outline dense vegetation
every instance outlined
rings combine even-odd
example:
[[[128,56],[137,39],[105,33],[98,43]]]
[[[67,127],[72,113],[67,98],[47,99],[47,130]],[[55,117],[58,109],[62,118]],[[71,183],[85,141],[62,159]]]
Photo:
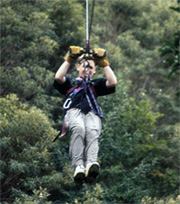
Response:
[[[84,47],[85,43],[85,0],[1,0],[1,97],[0,101],[1,109],[1,158],[0,162],[1,168],[0,172],[1,186],[1,202],[5,204],[10,203],[17,204],[54,203],[83,204],[98,203],[107,204],[128,203],[141,204],[180,203],[180,198],[178,189],[180,184],[179,175],[180,167],[179,158],[180,143],[179,139],[180,127],[179,116],[180,112],[179,105],[179,30],[177,30],[179,21],[179,1],[175,0],[114,0],[110,1],[96,0],[93,20],[91,40],[91,47],[101,47],[106,49],[111,65],[118,79],[116,93],[99,99],[101,105],[105,115],[103,122],[103,129],[100,140],[99,161],[101,165],[101,171],[96,184],[79,186],[73,183],[73,169],[68,155],[69,135],[53,143],[51,142],[61,128],[63,112],[62,108],[63,98],[52,86],[55,72],[63,61],[64,56],[70,45],[78,45]],[[73,65],[69,74],[75,76],[76,72]],[[95,77],[104,76],[101,69]],[[92,0],[89,3],[91,9]]]

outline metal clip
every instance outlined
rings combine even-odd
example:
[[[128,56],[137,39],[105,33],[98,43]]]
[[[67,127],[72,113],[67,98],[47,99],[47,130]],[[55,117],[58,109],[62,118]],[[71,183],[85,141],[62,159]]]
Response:
[[[68,109],[72,103],[72,102],[71,98],[67,98],[65,102],[64,103],[63,107],[64,109]]]

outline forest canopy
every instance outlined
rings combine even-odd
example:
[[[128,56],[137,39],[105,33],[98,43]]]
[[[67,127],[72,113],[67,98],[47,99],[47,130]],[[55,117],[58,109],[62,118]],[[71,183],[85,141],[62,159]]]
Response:
[[[109,61],[118,81],[115,94],[98,98],[105,116],[103,120],[103,129],[100,139],[99,161],[101,166],[101,170],[96,183],[89,186],[85,184],[79,186],[73,183],[73,169],[68,155],[69,147],[69,134],[53,143],[51,142],[60,130],[62,125],[64,97],[53,88],[54,76],[57,70],[64,60],[64,56],[71,45],[84,47],[86,42],[86,0],[1,0],[1,18],[1,96],[0,100],[1,110],[1,125],[0,129],[1,139],[0,145],[1,151],[0,169],[1,189],[1,203],[6,204],[11,203],[16,204],[51,203],[68,204],[91,204],[128,203],[141,204],[180,203],[179,191],[180,179],[179,175],[180,167],[179,158],[180,142],[179,138],[180,128],[179,118],[180,114],[179,99],[180,94],[179,79],[179,38],[180,4],[179,0],[110,0],[95,0],[91,34],[90,38],[91,49],[100,47],[106,50]],[[76,65],[72,65],[67,75],[73,76],[76,74]],[[95,77],[104,77],[103,70],[99,69]],[[89,0],[89,14],[93,5],[93,0]]]

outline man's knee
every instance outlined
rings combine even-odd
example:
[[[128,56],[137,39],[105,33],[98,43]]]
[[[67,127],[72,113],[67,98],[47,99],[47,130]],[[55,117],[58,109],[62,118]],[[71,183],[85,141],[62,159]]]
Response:
[[[80,124],[76,124],[72,129],[72,132],[77,135],[84,137],[85,135],[85,128],[82,124],[78,123]]]

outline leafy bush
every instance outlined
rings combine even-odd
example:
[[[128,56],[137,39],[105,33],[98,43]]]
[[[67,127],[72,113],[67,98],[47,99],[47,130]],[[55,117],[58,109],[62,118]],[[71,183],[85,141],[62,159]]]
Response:
[[[44,185],[47,181],[51,182],[51,186],[55,183],[61,183],[61,175],[57,176],[55,181],[50,178],[56,174],[53,172],[54,166],[50,159],[50,154],[48,150],[49,143],[52,141],[52,136],[56,134],[56,131],[52,128],[50,123],[47,117],[41,110],[34,107],[30,107],[20,102],[16,95],[12,94],[0,99],[1,113],[1,126],[0,130],[1,138],[1,184],[3,196],[1,198],[2,200],[11,199],[19,196],[24,192],[30,192],[37,188],[40,185]]]
[[[158,200],[157,198],[146,197],[142,199],[142,204],[179,204],[180,200],[180,196],[176,196],[178,197],[174,199],[175,198],[170,198],[162,199]]]

